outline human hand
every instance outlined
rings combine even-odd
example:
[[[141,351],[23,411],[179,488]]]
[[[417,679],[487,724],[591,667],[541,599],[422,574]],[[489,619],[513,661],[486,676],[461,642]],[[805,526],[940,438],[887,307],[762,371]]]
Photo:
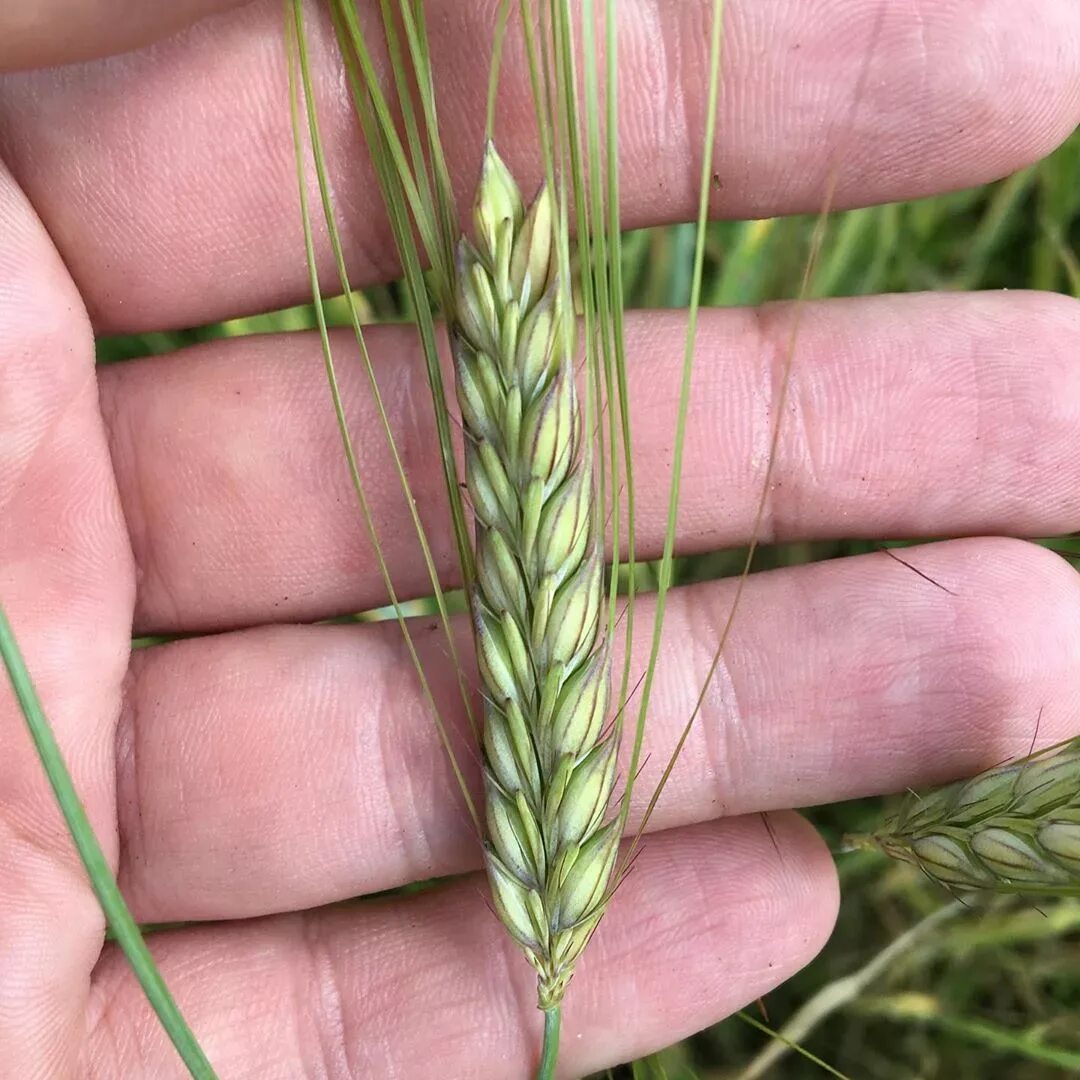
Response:
[[[94,370],[93,335],[191,325],[300,300],[305,292],[277,2],[216,15],[139,53],[0,79],[0,469],[0,589],[85,804],[141,922],[222,920],[154,935],[153,953],[220,1076],[429,1076],[523,1076],[536,1049],[531,973],[486,907],[479,877],[406,898],[310,912],[324,904],[478,866],[479,852],[395,627],[302,625],[385,600],[354,504],[312,334],[212,342],[177,355]],[[766,992],[814,956],[832,928],[838,894],[831,858],[811,829],[784,809],[946,780],[1026,749],[1040,708],[1042,742],[1072,734],[1080,650],[1080,593],[1071,569],[1035,545],[984,537],[914,550],[910,558],[950,592],[927,586],[880,554],[753,577],[716,681],[655,818],[651,835],[573,981],[565,1018],[563,1067],[575,1075],[673,1042]],[[1051,534],[1080,526],[1078,308],[1063,297],[1019,293],[890,297],[807,306],[765,526],[769,538]],[[1046,154],[1080,119],[1080,11],[1072,0],[1028,4],[773,2],[731,8],[719,140],[717,212],[747,217],[819,208],[834,164],[840,206],[907,198],[992,179]],[[102,944],[103,922],[10,696],[0,701],[0,1060],[11,1077],[174,1077],[181,1068],[118,953]],[[703,313],[681,519],[685,553],[746,541],[753,520],[791,309]],[[692,213],[705,67],[705,3],[626,6],[623,161],[627,225],[682,219]],[[640,793],[645,797],[695,699],[733,595],[728,582],[673,593]],[[385,326],[368,339],[440,567],[454,561],[416,346],[407,331]],[[57,15],[44,36],[0,31],[0,62],[22,67],[146,42],[215,4],[134,5],[103,0]],[[441,117],[464,200],[479,156],[490,8],[442,0],[434,54],[454,60]],[[628,315],[636,460],[667,463],[684,321],[675,313]],[[393,577],[405,594],[424,591],[425,574],[360,374],[341,367]],[[338,183],[357,280],[371,283],[394,273],[372,177],[357,163]],[[523,79],[508,68],[502,148],[521,174],[533,160]],[[639,552],[657,553],[665,523],[666,469],[639,470]],[[454,702],[455,683],[437,627],[416,632],[440,701]],[[339,107],[327,131],[339,154],[360,151],[333,73],[321,88]],[[134,632],[194,634],[189,640],[131,654]]]

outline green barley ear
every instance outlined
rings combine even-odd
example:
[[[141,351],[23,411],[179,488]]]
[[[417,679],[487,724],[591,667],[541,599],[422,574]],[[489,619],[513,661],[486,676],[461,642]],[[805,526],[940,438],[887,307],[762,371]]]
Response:
[[[1080,737],[1017,762],[1006,764],[906,801],[897,814],[871,837],[854,839],[858,846],[875,846],[892,857],[914,864],[931,878],[948,888],[1008,893],[1080,895]]]
[[[557,1010],[579,955],[604,912],[618,843],[618,823],[607,821],[615,774],[617,743],[604,724],[609,698],[609,665],[603,627],[603,572],[589,454],[583,445],[582,424],[556,265],[555,214],[546,185],[527,208],[509,171],[489,143],[474,206],[475,238],[461,241],[452,343],[465,435],[466,476],[475,518],[477,580],[472,599],[479,665],[486,698],[484,756],[488,835],[486,860],[496,911],[538,973],[538,1004],[545,1011]]]

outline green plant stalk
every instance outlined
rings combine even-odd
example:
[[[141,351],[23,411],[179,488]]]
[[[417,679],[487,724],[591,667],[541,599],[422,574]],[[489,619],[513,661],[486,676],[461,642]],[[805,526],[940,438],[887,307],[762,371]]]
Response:
[[[536,1074],[536,1080],[554,1080],[556,1072],[560,1042],[561,1016],[561,1008],[558,1006],[544,1011],[544,1032],[541,1057]]]
[[[825,1072],[839,1080],[853,1080],[851,1078],[787,1037],[783,1033],[770,1027],[745,1011],[740,1011],[735,1015],[745,1023],[782,1044]]]
[[[157,1016],[194,1080],[216,1080],[216,1074],[182,1015],[155,963],[125,902],[81,802],[34,687],[8,618],[0,605],[0,653],[32,740],[74,843],[111,930]]]

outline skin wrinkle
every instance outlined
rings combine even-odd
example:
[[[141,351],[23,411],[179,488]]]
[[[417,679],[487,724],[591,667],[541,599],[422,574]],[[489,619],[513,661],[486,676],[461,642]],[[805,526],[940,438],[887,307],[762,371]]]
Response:
[[[485,966],[485,981],[489,987],[488,1000],[503,1002],[507,1005],[500,1034],[515,1046],[509,1058],[526,1061],[530,1053],[530,1033],[534,1034],[538,1031],[540,1014],[536,1006],[536,993],[533,975],[523,963],[520,948],[502,928],[495,913],[490,907],[490,902],[485,896],[484,900],[495,931],[493,939],[499,963]],[[513,1017],[509,1006],[513,1002]]]
[[[766,369],[771,375],[772,396],[768,407],[769,427],[760,456],[767,463],[772,443],[776,406],[782,393],[785,398],[781,432],[772,466],[772,481],[768,489],[762,524],[762,542],[769,543],[798,532],[798,522],[812,518],[823,491],[831,489],[839,495],[842,488],[838,474],[842,452],[831,450],[827,440],[836,437],[825,424],[807,422],[813,403],[825,392],[831,390],[835,376],[820,386],[816,381],[818,371],[800,364],[798,343],[792,344],[792,322],[801,317],[797,302],[784,302],[755,310],[759,342],[756,352],[769,358]],[[825,444],[815,449],[819,437],[818,432]],[[828,413],[836,420],[836,411]],[[821,460],[830,468],[821,467]]]
[[[300,918],[300,939],[306,962],[298,967],[296,985],[297,1018],[310,1016],[309,1009],[314,999],[316,1004],[315,1015],[310,1017],[313,1030],[311,1042],[321,1065],[320,1072],[307,1071],[307,1076],[314,1080],[361,1080],[351,1059],[341,990],[333,954],[323,937],[321,921],[317,918]],[[314,995],[308,992],[312,986],[316,989]],[[304,1046],[305,1040],[300,1036],[300,1046]],[[304,1053],[305,1061],[309,1060],[309,1055]]]
[[[387,1056],[387,1029],[382,1017],[389,1009],[383,990],[384,973],[392,968],[398,957],[394,954],[380,958],[378,963],[367,963],[360,966],[348,981],[340,971],[336,976],[342,1003],[341,1033],[354,1029],[363,1036],[355,1039],[354,1056],[345,1052],[351,1070],[361,1077],[374,1075],[370,1069],[375,1058]],[[303,918],[324,923],[319,935],[332,941],[333,913],[312,912]],[[345,955],[338,949],[338,955],[345,959],[352,953],[366,955],[375,953],[381,941],[360,939]],[[346,1001],[361,1002],[366,1015],[364,1022],[350,1023],[345,1014]],[[332,947],[329,943],[326,948],[333,956]]]
[[[405,988],[392,973],[396,968],[392,957],[385,958],[386,975],[379,982],[392,992],[404,992],[414,999],[419,985],[421,1001],[430,993],[434,1010],[446,1010],[453,1030],[474,1030],[482,1024],[493,1043],[506,1045],[503,1056],[513,1060],[525,1060],[530,1052],[526,1034],[536,1022],[535,991],[533,980],[521,957],[500,927],[477,876],[463,884],[473,898],[475,917],[464,925],[439,913],[434,931],[425,931],[425,937],[433,933],[439,942],[453,941],[456,958],[435,955],[421,968],[411,965]],[[381,1040],[378,1052],[369,1054],[365,1063],[368,1076],[379,1063],[382,1076],[389,1067],[393,1076],[414,1075],[394,1067],[391,1060],[400,1011],[388,1001],[385,1039]],[[455,968],[457,952],[466,961],[465,978],[459,978],[456,996],[450,1001],[437,990],[445,983],[443,968]],[[403,927],[416,925],[405,910],[393,912],[393,933],[398,934]],[[370,991],[352,998],[370,1006]],[[420,949],[419,955],[429,957],[429,949]],[[472,1055],[478,1064],[484,1060],[483,1055]],[[449,937],[441,924],[450,926]],[[466,1005],[466,1017],[458,1016]],[[479,1014],[474,1016],[473,1001]]]
[[[63,443],[62,437],[90,395],[97,395],[93,369],[88,369],[64,380],[64,394],[58,399],[55,379],[51,377],[47,358],[71,352],[71,338],[89,334],[89,326],[81,312],[63,304],[64,298],[55,298],[47,283],[51,272],[59,272],[60,267],[28,268],[20,245],[33,246],[29,227],[17,230],[8,243],[13,252],[10,267],[0,263],[0,286],[10,279],[15,287],[0,292],[0,297],[11,310],[22,312],[28,325],[26,333],[19,322],[17,339],[7,340],[8,319],[0,320],[0,348],[11,369],[25,373],[22,381],[6,380],[0,398],[0,461],[4,465],[0,482],[0,506],[28,493],[26,479],[45,457],[44,451]],[[15,194],[0,164],[0,206],[6,194]],[[64,307],[66,316],[76,323],[74,327],[60,320],[54,307]]]
[[[974,414],[974,439],[976,443],[985,442],[987,436],[992,434],[992,427],[986,423],[986,380],[984,374],[980,344],[975,342],[971,351],[968,372],[971,381],[975,388],[975,392],[971,397],[972,407]],[[964,478],[965,486],[981,487],[984,481],[985,462],[981,459],[976,459],[976,476]]]
[[[93,1045],[96,1051],[92,1061],[80,1060],[80,1075],[85,1080],[98,1080],[103,1076],[132,1074],[130,1059],[133,1052],[144,1076],[147,1063],[142,1042],[132,1030],[128,1017],[119,1020],[116,1015],[123,1012],[120,996],[101,993],[98,984],[92,984],[87,1009],[87,1038],[86,1047]],[[103,1065],[109,1061],[113,1067],[113,1072],[103,1072]],[[126,1062],[124,1067],[118,1066],[121,1060]],[[127,1038],[121,1038],[121,1032],[126,1032]],[[104,1042],[104,1049],[98,1049]]]
[[[994,712],[986,707],[998,668],[992,657],[988,658],[986,672],[981,671],[970,681],[974,694],[969,692],[966,682],[953,676],[954,668],[962,672],[971,662],[968,657],[978,658],[990,652],[981,646],[986,618],[976,610],[970,621],[977,634],[974,638],[963,632],[963,612],[966,602],[962,586],[947,577],[941,582],[953,591],[951,595],[943,593],[881,552],[883,573],[893,574],[895,600],[892,606],[897,615],[899,644],[906,660],[899,673],[889,671],[889,641],[873,646],[881,658],[876,671],[884,678],[889,678],[889,685],[882,689],[883,705],[890,707],[908,707],[914,701],[931,697],[948,704],[957,712],[967,711],[978,715]],[[941,626],[940,639],[934,646],[924,641],[925,609],[932,607]],[[918,569],[922,560],[917,553],[904,552],[905,559]],[[878,727],[885,739],[891,738],[888,723]],[[896,683],[904,687],[901,696],[892,692]],[[909,612],[915,613],[913,618],[906,617]]]
[[[677,865],[668,857],[663,877],[671,884],[671,893],[690,900],[679,917],[664,921],[662,926],[643,927],[642,932],[647,935],[651,945],[661,953],[669,951],[669,943],[676,943],[704,930],[708,932],[716,930],[718,922],[728,922],[714,912],[704,926],[695,925],[701,911],[710,912],[712,889],[704,863],[707,853],[701,852],[698,858],[681,859]],[[611,968],[616,970],[621,966],[631,966],[636,943],[628,940],[626,950],[609,961]]]
[[[756,486],[761,491],[765,476],[770,474],[770,453],[773,447],[775,426],[778,422],[777,406],[783,391],[783,384],[789,361],[793,367],[798,357],[791,355],[792,344],[788,317],[795,317],[796,309],[784,303],[761,305],[749,308],[757,341],[753,354],[761,358],[758,401],[762,404],[752,411],[755,421],[749,460],[761,472]],[[771,465],[771,481],[759,497],[764,499],[757,539],[763,544],[775,543],[783,533],[785,519],[781,511],[783,492],[783,440],[776,442],[776,456]]]
[[[136,451],[130,417],[120,408],[116,395],[111,392],[112,384],[107,380],[99,383],[98,399],[106,437],[107,450],[115,475],[120,476],[119,463],[129,463],[133,466],[129,475],[132,482],[123,485],[119,492],[123,520],[134,563],[136,596],[151,588],[160,599],[160,606],[177,620],[182,610],[173,591],[169,575],[161,572],[155,561],[156,548],[152,539],[154,518],[148,509],[154,500],[146,495],[157,485],[148,485],[144,472],[142,455]]]
[[[714,806],[717,816],[725,816],[731,792],[737,790],[738,778],[733,774],[734,763],[740,760],[739,748],[745,749],[744,716],[739,706],[738,693],[726,657],[730,642],[737,632],[737,622],[733,622],[731,635],[717,663],[716,673],[705,693],[700,714],[696,717],[688,740],[697,738],[705,749],[706,781],[715,792]],[[729,616],[731,601],[726,597],[723,603],[705,604],[689,609],[690,637],[699,658],[693,670],[706,673],[712,663],[721,633]],[[731,703],[727,704],[725,690],[730,694]],[[698,675],[697,683],[703,684],[703,675]]]
[[[810,770],[809,758],[799,756],[807,740],[805,736],[806,724],[798,709],[799,693],[806,684],[806,662],[796,645],[796,655],[787,661],[796,667],[796,677],[786,685],[778,686],[760,680],[759,693],[765,705],[759,705],[759,712],[763,711],[774,698],[781,702],[781,729],[788,732],[788,758],[800,761],[804,766],[798,775],[792,777],[793,790],[785,801],[793,805],[802,805],[807,801],[800,791],[803,779]],[[800,614],[797,639],[801,645],[804,640],[830,642],[832,631],[827,615],[817,593],[811,590],[809,581],[795,576],[790,583],[791,601]],[[770,781],[765,784],[752,809],[766,810],[775,808],[776,786]],[[747,756],[736,760],[745,761],[745,768],[732,782],[744,785],[758,775],[754,758]],[[753,663],[754,647],[750,645],[743,651],[745,678],[756,678],[764,668]],[[814,732],[819,746],[832,747],[830,733],[819,729]],[[831,672],[824,670],[820,677],[827,686]],[[747,689],[745,696],[753,701],[752,690]]]
[[[435,720],[426,701],[417,696],[415,710],[424,717],[430,735],[419,754],[412,752],[408,758],[397,762],[402,767],[395,773],[392,763],[387,782],[393,785],[395,775],[409,776],[409,796],[401,801],[400,817],[405,835],[415,838],[412,843],[403,843],[404,850],[413,858],[420,857],[420,868],[433,868],[444,864],[437,854],[447,838],[435,825],[445,826],[448,817],[452,817],[468,854],[464,860],[456,859],[453,864],[469,868],[479,863],[483,840],[477,833],[456,780],[451,776],[445,750],[438,739]],[[440,623],[430,625],[423,631],[413,630],[418,655],[437,703],[460,700],[459,686],[450,670],[452,662],[446,645],[444,631]],[[463,707],[459,711],[456,707],[441,714],[463,776],[478,810],[483,806],[479,751],[472,739]],[[465,665],[474,664],[471,633],[459,618],[453,622],[459,660]],[[403,645],[398,647],[398,664],[408,670],[417,695],[422,693],[412,662]],[[387,670],[387,692],[400,710],[400,682]],[[436,808],[424,803],[425,796],[429,801],[432,790],[446,791],[447,805]],[[476,718],[480,716],[479,697],[475,695],[471,703]],[[399,739],[396,744],[410,751],[416,745]],[[424,776],[414,777],[418,761],[424,766]]]
[[[946,779],[953,779],[962,772],[974,773],[996,763],[1002,744],[1014,740],[1003,738],[1015,716],[1016,694],[1026,685],[1030,662],[1018,666],[1008,655],[1014,651],[1013,637],[1017,629],[1015,624],[1004,630],[996,627],[979,604],[967,602],[961,582],[959,595],[951,597],[916,578],[909,587],[933,590],[936,610],[951,615],[941,636],[945,646],[934,650],[929,646],[917,648],[912,659],[918,673],[918,696],[925,699],[932,693],[932,687],[964,704],[964,709],[987,719],[979,727],[980,736],[976,761],[949,770]],[[1042,562],[1057,563],[1057,558],[1034,545],[1016,541],[1001,540],[998,545],[1014,548],[1014,554],[1029,567],[1027,579],[1035,583],[1042,576],[1035,565]],[[969,727],[957,733],[962,740],[948,747],[941,757],[950,758],[971,747]],[[952,642],[963,657],[963,663],[949,663]],[[912,634],[913,641],[925,641],[921,635]]]
[[[418,804],[418,783],[423,784],[428,778],[417,774],[415,760],[403,759],[401,751],[405,746],[399,738],[394,725],[378,724],[374,741],[378,749],[380,766],[393,815],[397,825],[395,841],[402,851],[405,864],[420,868],[433,866],[433,844],[427,828],[427,821]],[[399,688],[402,670],[409,671],[413,665],[402,644],[396,651],[396,661],[381,667],[380,694],[373,713],[377,718],[380,714],[379,703],[389,713],[397,697],[395,690]]]
[[[828,428],[820,423],[812,425],[807,422],[807,413],[813,388],[805,389],[797,367],[797,362],[794,358],[788,384],[776,465],[782,479],[773,486],[773,514],[781,497],[790,504],[798,501],[803,506],[787,513],[791,521],[807,516],[809,510],[818,500],[824,485],[821,479],[827,474],[817,464],[822,452],[815,448],[815,429],[824,436]],[[785,484],[784,476],[790,478]]]
[[[919,69],[921,70],[920,93],[926,96],[930,83],[932,64],[931,60],[932,54],[929,37],[929,27],[918,0],[911,0],[912,18],[917,39],[917,44],[919,56]]]
[[[100,467],[105,442],[92,393],[92,342],[81,304],[44,229],[0,165],[0,218],[20,222],[5,250],[3,275],[15,283],[0,306],[0,339],[7,363],[0,364],[0,395],[11,397],[42,385],[49,391],[11,422],[21,427],[16,454],[29,458],[23,486],[6,500],[0,543],[6,607],[90,820],[98,828],[106,856],[114,855],[112,746],[123,658],[115,635],[130,618],[124,607],[132,594],[123,579],[127,546],[108,535],[118,522],[112,488]],[[0,880],[0,939],[10,940],[11,977],[0,981],[0,1056],[9,1070],[32,1077],[72,1068],[75,1043],[83,1030],[87,977],[100,945],[103,920],[67,834],[13,698],[5,695],[0,711],[8,738],[0,766],[0,829],[25,831],[25,840],[6,845],[7,871]],[[114,589],[101,588],[101,568],[116,569],[121,578]],[[52,459],[42,454],[42,438],[52,439]],[[96,499],[81,488],[88,481],[99,485]],[[66,614],[60,622],[49,615],[58,609]],[[23,1016],[30,1001],[32,1017]]]
[[[136,653],[123,682],[120,712],[115,732],[115,762],[114,767],[117,816],[116,827],[118,848],[123,852],[122,871],[145,860],[145,841],[142,812],[141,774],[138,763],[138,723],[136,715],[139,682],[136,673],[141,657]],[[120,873],[120,884],[123,891],[130,896],[128,873]]]

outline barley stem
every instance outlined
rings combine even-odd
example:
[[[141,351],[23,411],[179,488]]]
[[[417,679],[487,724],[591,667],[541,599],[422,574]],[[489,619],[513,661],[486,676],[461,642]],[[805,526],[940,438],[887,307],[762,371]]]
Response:
[[[554,1080],[559,1048],[561,1023],[561,1008],[557,1006],[544,1012],[544,1033],[542,1053],[535,1080]]]

